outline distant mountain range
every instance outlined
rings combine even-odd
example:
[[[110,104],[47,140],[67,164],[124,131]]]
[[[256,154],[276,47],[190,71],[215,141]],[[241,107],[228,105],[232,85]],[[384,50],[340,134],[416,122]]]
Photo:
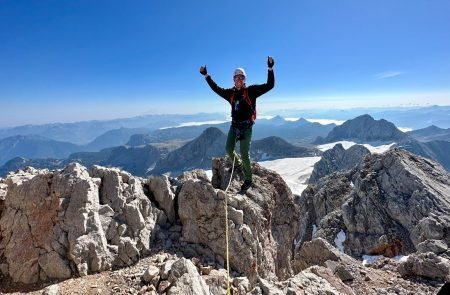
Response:
[[[213,127],[208,127],[200,136],[180,147],[176,148],[176,144],[155,144],[135,146],[121,146],[104,149],[99,152],[82,152],[74,153],[64,160],[48,159],[27,159],[18,157],[9,161],[0,168],[0,177],[8,172],[17,170],[30,165],[36,168],[60,168],[71,162],[77,162],[87,167],[94,165],[120,167],[135,175],[142,176],[152,174],[162,174],[168,172],[175,174],[188,169],[203,168],[209,169],[211,165],[211,158],[225,155],[226,136],[220,129]],[[279,137],[271,137],[261,140],[253,141],[251,149],[252,159],[256,161],[267,159],[273,159],[289,157],[300,157],[317,155],[321,152],[312,148],[295,147]]]
[[[299,117],[336,120],[345,121],[354,118],[363,114],[368,114],[377,119],[384,119],[395,124],[398,128],[409,128],[413,130],[425,128],[431,125],[437,126],[441,128],[450,128],[450,105],[444,106],[438,106],[437,105],[424,107],[412,106],[407,107],[371,108],[327,109],[295,109],[295,108],[276,110],[267,113],[267,115],[280,115],[286,118],[291,117]]]
[[[107,131],[87,145],[77,145],[65,142],[60,142],[36,135],[22,136],[14,136],[0,140],[0,165],[5,164],[0,169],[0,175],[27,165],[53,168],[75,160],[85,165],[119,166],[136,175],[154,174],[179,171],[195,168],[209,168],[211,157],[223,155],[226,138],[230,123],[226,123],[166,128],[149,131],[145,128],[120,128]],[[394,143],[398,147],[439,162],[450,171],[450,150],[449,129],[444,129],[433,126],[420,130],[404,133],[393,124],[383,119],[377,120],[366,114],[347,121],[339,126],[333,124],[323,125],[302,119],[295,121],[288,121],[280,117],[258,120],[254,126],[251,151],[252,159],[257,161],[287,157],[297,157],[317,155],[319,153],[310,142],[316,139],[315,144],[329,143],[344,140],[360,143]]]
[[[38,135],[15,136],[7,138],[0,139],[0,166],[15,157],[32,158],[54,158],[58,159],[65,158],[72,153],[77,152],[97,152],[103,149],[125,145],[136,147],[141,145],[172,142],[186,142],[194,139],[204,132],[208,127],[215,127],[219,129],[224,133],[228,133],[230,122],[219,124],[209,124],[193,126],[189,126],[165,128],[153,130],[148,128],[127,128],[123,127],[116,129],[110,130],[100,135],[91,142],[84,145],[77,145],[65,142],[57,141]],[[335,126],[334,124],[324,125],[309,122],[303,119],[295,121],[287,121],[280,117],[276,117],[270,120],[264,119],[258,120],[254,126],[253,135],[254,140],[260,139],[275,135],[282,138],[291,143],[299,145],[304,145],[309,143],[314,140],[317,136],[325,136]]]
[[[50,139],[58,141],[69,142],[79,145],[85,145],[90,143],[99,136],[111,130],[123,128],[142,128],[150,130],[156,130],[160,128],[167,127],[176,126],[183,123],[197,121],[226,120],[226,115],[218,113],[197,113],[199,114],[185,115],[174,114],[162,115],[147,115],[128,118],[100,121],[88,121],[72,123],[58,123],[39,125],[27,125],[0,129],[0,139],[17,135],[38,135]]]
[[[22,156],[20,157],[35,158],[49,158],[62,159],[67,157],[72,153],[79,151],[80,147],[71,143],[57,141],[35,135],[17,135],[0,140],[0,165],[15,157]]]
[[[450,141],[450,128],[444,129],[438,127],[434,125],[425,128],[412,131],[406,132],[409,136],[419,141],[423,142],[427,142],[435,140],[439,140]]]
[[[377,120],[366,114],[347,121],[341,125],[336,127],[324,138],[319,138],[314,142],[317,144],[329,143],[344,140],[353,141],[359,143],[395,143],[394,147],[399,147],[421,156],[434,160],[440,163],[448,170],[450,170],[450,142],[442,140],[435,140],[427,142],[420,142],[409,135],[398,130],[395,125],[383,119]],[[442,136],[442,129],[428,128],[428,137],[431,138]],[[423,130],[415,134],[424,134]]]

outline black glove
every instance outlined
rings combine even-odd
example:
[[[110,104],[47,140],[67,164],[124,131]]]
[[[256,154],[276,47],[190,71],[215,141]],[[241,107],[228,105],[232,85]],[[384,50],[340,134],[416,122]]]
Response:
[[[205,66],[201,66],[200,69],[200,73],[203,75],[207,75],[207,73],[206,64]]]
[[[272,68],[274,65],[274,59],[272,57],[268,56],[267,64],[269,68]]]

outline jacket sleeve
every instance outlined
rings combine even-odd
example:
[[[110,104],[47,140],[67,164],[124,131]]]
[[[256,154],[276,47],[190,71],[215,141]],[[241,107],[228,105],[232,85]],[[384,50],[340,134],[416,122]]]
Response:
[[[268,70],[267,82],[265,84],[253,85],[249,87],[249,93],[251,90],[251,96],[255,99],[260,96],[266,93],[274,87],[275,83],[274,75],[274,71],[272,70]]]
[[[219,87],[212,79],[209,75],[206,79],[207,82],[211,89],[220,96],[228,101],[230,101],[231,92],[232,90]]]

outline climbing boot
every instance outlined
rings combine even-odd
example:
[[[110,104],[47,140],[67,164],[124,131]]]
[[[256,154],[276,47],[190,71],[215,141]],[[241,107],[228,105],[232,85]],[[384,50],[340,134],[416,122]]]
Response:
[[[250,180],[245,180],[241,187],[241,191],[245,191],[249,189],[252,185],[254,183]]]

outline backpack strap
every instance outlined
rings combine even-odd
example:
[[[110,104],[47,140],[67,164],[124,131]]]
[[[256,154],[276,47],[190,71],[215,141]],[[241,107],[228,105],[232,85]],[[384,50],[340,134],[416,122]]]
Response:
[[[252,115],[251,120],[253,123],[256,119],[256,108],[253,108],[250,98],[249,99],[247,88],[244,88],[244,98],[246,102],[250,107],[252,111]],[[232,91],[230,97],[230,104],[233,105],[234,99],[234,91]]]
[[[253,123],[256,119],[256,108],[253,108],[253,106],[250,99],[248,95],[247,88],[245,88],[244,91],[244,99],[245,99],[247,103],[250,107],[252,111],[252,115],[251,120]]]

